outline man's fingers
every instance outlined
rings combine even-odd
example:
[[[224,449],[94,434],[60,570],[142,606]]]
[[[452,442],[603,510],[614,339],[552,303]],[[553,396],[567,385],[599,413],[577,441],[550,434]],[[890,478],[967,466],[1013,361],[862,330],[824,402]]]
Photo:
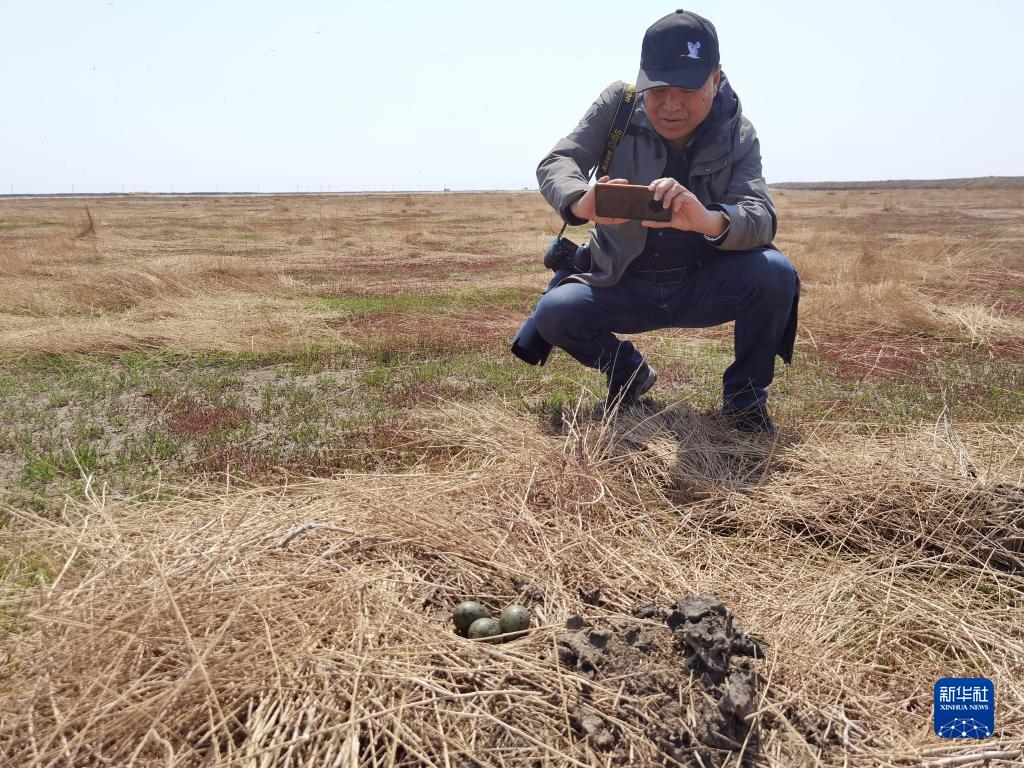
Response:
[[[680,185],[678,189],[678,194],[673,199],[673,207],[675,211],[679,211],[690,202],[695,202],[699,204],[699,202],[692,192]]]
[[[673,185],[663,197],[662,201],[664,208],[674,207],[678,210],[679,201],[685,197],[686,191],[684,188],[678,185]]]
[[[665,195],[670,191],[677,182],[671,178],[667,178],[657,180],[651,184],[649,188],[653,190],[654,194],[653,196],[654,200],[662,200]]]
[[[672,222],[665,222],[650,220],[642,220],[641,223],[643,226],[651,228],[667,228],[672,226]]]

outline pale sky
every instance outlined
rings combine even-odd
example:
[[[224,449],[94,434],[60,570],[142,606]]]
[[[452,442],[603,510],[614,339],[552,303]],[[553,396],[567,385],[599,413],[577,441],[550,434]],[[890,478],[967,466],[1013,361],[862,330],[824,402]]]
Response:
[[[575,124],[601,90],[613,80],[635,81],[644,29],[681,6],[710,18],[718,29],[724,69],[758,132],[768,182],[1024,175],[1021,41],[1024,5],[1020,0],[838,2],[700,0],[686,6],[641,0],[512,3],[394,0],[265,2],[261,0],[0,0],[0,193],[95,191],[276,191],[534,188],[537,161]]]

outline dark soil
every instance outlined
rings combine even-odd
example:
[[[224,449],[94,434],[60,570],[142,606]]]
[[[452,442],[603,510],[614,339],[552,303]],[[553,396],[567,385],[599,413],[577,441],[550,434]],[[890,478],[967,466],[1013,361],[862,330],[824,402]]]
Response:
[[[586,620],[574,616],[567,621],[567,632],[557,638],[558,660],[579,674],[594,681],[594,687],[585,686],[571,710],[572,727],[595,751],[604,753],[613,765],[635,764],[640,756],[630,753],[622,729],[641,732],[652,747],[650,758],[661,764],[717,766],[735,763],[736,754],[743,753],[743,765],[752,764],[760,748],[756,720],[745,719],[757,709],[760,680],[753,661],[765,656],[761,643],[743,634],[722,602],[711,595],[679,598],[669,612],[652,605],[637,605],[631,619]],[[618,691],[612,708],[596,700],[607,697],[608,690]]]

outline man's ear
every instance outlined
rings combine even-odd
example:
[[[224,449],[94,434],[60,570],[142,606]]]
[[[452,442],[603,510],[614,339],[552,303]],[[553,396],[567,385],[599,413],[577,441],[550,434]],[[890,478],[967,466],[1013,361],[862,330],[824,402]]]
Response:
[[[714,71],[712,75],[713,79],[713,84],[716,91],[720,83],[721,71],[721,66],[719,65]]]

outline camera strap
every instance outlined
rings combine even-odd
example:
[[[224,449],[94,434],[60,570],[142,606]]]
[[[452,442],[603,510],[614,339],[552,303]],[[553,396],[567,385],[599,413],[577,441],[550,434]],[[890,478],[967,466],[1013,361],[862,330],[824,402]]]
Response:
[[[600,167],[602,174],[607,174],[615,151],[628,128],[634,110],[636,93],[634,86],[627,84],[620,99],[608,134],[605,152]]]
[[[589,175],[589,181],[597,175],[597,170],[600,169],[602,175],[607,174],[614,154],[621,140],[626,133],[635,107],[636,97],[635,85],[627,84],[621,96],[608,133],[605,149],[600,163],[592,168]],[[557,237],[562,237],[568,225],[566,221]]]

